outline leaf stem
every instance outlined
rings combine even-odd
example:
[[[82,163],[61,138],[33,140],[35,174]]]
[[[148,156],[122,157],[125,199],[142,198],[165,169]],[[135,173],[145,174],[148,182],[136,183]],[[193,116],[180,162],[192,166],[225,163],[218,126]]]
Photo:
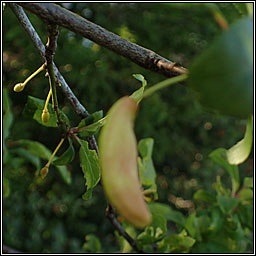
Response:
[[[188,74],[184,74],[182,75],[181,75],[167,79],[156,84],[152,86],[144,92],[143,98],[150,96],[157,91],[174,84],[185,80],[188,78]]]
[[[78,136],[76,136],[72,131],[70,134],[81,146],[81,142]]]

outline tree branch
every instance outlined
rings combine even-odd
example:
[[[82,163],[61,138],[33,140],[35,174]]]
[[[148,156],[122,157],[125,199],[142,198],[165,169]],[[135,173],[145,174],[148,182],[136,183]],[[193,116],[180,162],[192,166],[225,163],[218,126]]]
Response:
[[[59,112],[58,105],[58,101],[56,89],[56,76],[54,71],[53,62],[54,56],[57,46],[57,38],[59,33],[58,30],[58,26],[54,24],[48,24],[47,29],[48,27],[48,41],[46,45],[45,56],[48,74],[49,75],[50,89],[52,93],[53,104],[53,108],[56,114],[58,122],[57,123],[63,127],[63,132],[64,130],[66,134],[67,132],[67,125],[61,119]]]
[[[137,245],[137,241],[130,236],[124,229],[121,224],[120,224],[116,218],[116,216],[115,212],[113,208],[109,203],[108,206],[106,210],[106,216],[110,221],[115,228],[119,233],[122,236],[126,239],[134,250],[139,253],[144,253],[146,252],[142,249],[139,249]]]
[[[45,47],[30,21],[24,11],[23,8],[14,3],[8,3],[8,4],[16,16],[19,22],[22,26],[25,31],[26,32],[36,48],[38,50],[43,61],[45,61]],[[89,116],[88,112],[75,96],[63,77],[59,71],[54,63],[53,64],[55,73],[59,82],[60,82],[62,86],[61,87],[66,97],[76,113],[78,115],[82,118]]]
[[[40,55],[44,62],[45,62],[45,47],[36,31],[25,13],[22,7],[21,7],[16,4],[12,3],[8,3],[8,4],[16,16],[18,20],[38,51],[39,51]],[[89,116],[88,112],[75,96],[63,77],[54,63],[53,62],[54,73],[55,73],[58,80],[61,84],[61,88],[76,114],[82,118]],[[91,136],[87,138],[91,149],[95,149],[98,154],[98,148],[97,143],[94,136]]]
[[[56,80],[53,66],[53,62],[55,51],[56,51],[57,43],[58,30],[57,25],[48,24],[48,33],[49,33],[48,37],[48,41],[46,45],[45,57],[46,61],[47,69],[51,83],[50,81],[50,84],[52,92],[53,100],[53,107],[56,112],[58,119],[59,123],[60,122],[58,112],[58,103],[56,89]]]
[[[43,60],[45,60],[45,48],[40,38],[30,22],[28,18],[22,8],[17,5],[13,3],[7,3],[11,8],[17,17],[19,21],[31,39],[34,45],[38,50]],[[75,111],[79,116],[84,117],[88,116],[89,114],[83,106],[78,100],[75,96],[62,76],[54,64],[54,71],[59,81],[62,85],[61,87],[72,106]],[[124,229],[121,224],[117,220],[114,211],[111,205],[109,205],[106,214],[109,219],[114,227],[118,230],[119,234],[123,236],[130,244],[135,251],[140,252],[144,252],[138,249],[137,245],[136,240],[131,237]],[[94,136],[89,136],[88,139],[91,148],[95,150],[99,157],[99,152],[96,140],[95,140]]]
[[[187,73],[187,70],[174,62],[168,60],[150,50],[130,42],[127,40],[97,25],[74,13],[58,5],[50,3],[20,3],[18,4],[37,15],[45,22],[50,22],[55,23],[83,36],[108,49],[124,57],[149,70],[160,73],[168,77],[171,77]]]

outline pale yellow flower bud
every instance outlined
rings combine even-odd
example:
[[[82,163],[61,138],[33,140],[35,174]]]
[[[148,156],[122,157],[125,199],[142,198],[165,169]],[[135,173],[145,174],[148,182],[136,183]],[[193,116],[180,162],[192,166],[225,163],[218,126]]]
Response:
[[[48,111],[48,109],[44,109],[42,113],[42,116],[41,117],[43,122],[46,123],[49,121],[50,115]]]
[[[15,92],[19,92],[23,91],[24,87],[25,87],[24,83],[19,83],[15,85],[13,89]]]

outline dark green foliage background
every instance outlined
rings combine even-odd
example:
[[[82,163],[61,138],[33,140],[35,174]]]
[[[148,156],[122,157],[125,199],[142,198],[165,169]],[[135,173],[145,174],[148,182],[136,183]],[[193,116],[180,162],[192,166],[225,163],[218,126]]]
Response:
[[[116,252],[118,248],[112,227],[105,217],[106,203],[101,185],[97,186],[91,200],[87,201],[82,200],[82,195],[85,191],[83,175],[77,154],[74,160],[68,167],[72,176],[72,185],[66,185],[56,170],[52,166],[44,183],[38,183],[35,177],[35,168],[18,157],[14,157],[3,169],[4,173],[10,184],[10,196],[4,199],[3,207],[3,242],[7,245],[25,252],[37,253],[42,252],[67,253],[83,252],[82,247],[86,235],[92,233],[98,236],[102,244],[102,252]],[[194,193],[201,188],[212,190],[211,185],[216,179],[216,175],[223,176],[222,180],[230,185],[227,174],[207,157],[213,149],[220,147],[229,148],[243,136],[245,123],[236,119],[207,113],[196,101],[194,96],[187,88],[177,85],[157,93],[143,101],[136,119],[135,127],[138,140],[148,137],[155,139],[153,158],[157,173],[159,201],[167,203],[176,208],[171,199],[174,195],[190,201]],[[211,41],[221,30],[208,9],[200,5],[188,8],[186,4],[126,3],[113,4],[103,3],[65,3],[64,6],[103,27],[155,52],[186,67]],[[55,62],[76,96],[90,113],[103,109],[105,115],[111,106],[118,98],[130,94],[140,86],[139,82],[131,76],[135,73],[141,73],[147,80],[149,86],[165,79],[163,76],[150,72],[78,35],[60,27]],[[58,129],[41,126],[33,120],[22,115],[28,95],[45,99],[48,92],[48,80],[42,73],[30,82],[22,93],[15,93],[12,89],[15,84],[23,81],[42,64],[40,56],[10,10],[7,6],[3,13],[3,86],[8,89],[12,104],[14,120],[7,143],[10,151],[12,142],[18,139],[31,139],[41,142],[53,151],[60,138]],[[79,120],[70,107],[60,89],[57,89],[59,104],[63,112],[69,116],[73,126],[77,125]],[[46,26],[34,15],[27,13],[43,42],[47,42]],[[218,5],[231,23],[240,16],[237,11],[231,4],[223,3]],[[245,175],[251,175],[250,159],[240,167],[241,181]],[[178,209],[186,215],[189,213],[189,208]],[[212,124],[212,129],[205,129],[205,123]],[[175,231],[175,227],[171,225],[170,230]],[[64,143],[63,152],[68,145]]]

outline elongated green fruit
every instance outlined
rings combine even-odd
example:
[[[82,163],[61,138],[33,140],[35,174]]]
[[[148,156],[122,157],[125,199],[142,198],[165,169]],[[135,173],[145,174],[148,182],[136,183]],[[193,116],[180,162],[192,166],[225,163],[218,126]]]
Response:
[[[102,181],[105,192],[110,202],[117,210],[122,217],[131,224],[139,228],[143,228],[151,223],[151,215],[144,200],[140,182],[139,180],[137,162],[138,155],[137,148],[137,143],[133,128],[135,116],[138,106],[136,102],[132,98],[125,96],[117,101],[111,108],[108,114],[108,118],[106,123],[101,130],[99,141],[100,161],[102,172]]]

